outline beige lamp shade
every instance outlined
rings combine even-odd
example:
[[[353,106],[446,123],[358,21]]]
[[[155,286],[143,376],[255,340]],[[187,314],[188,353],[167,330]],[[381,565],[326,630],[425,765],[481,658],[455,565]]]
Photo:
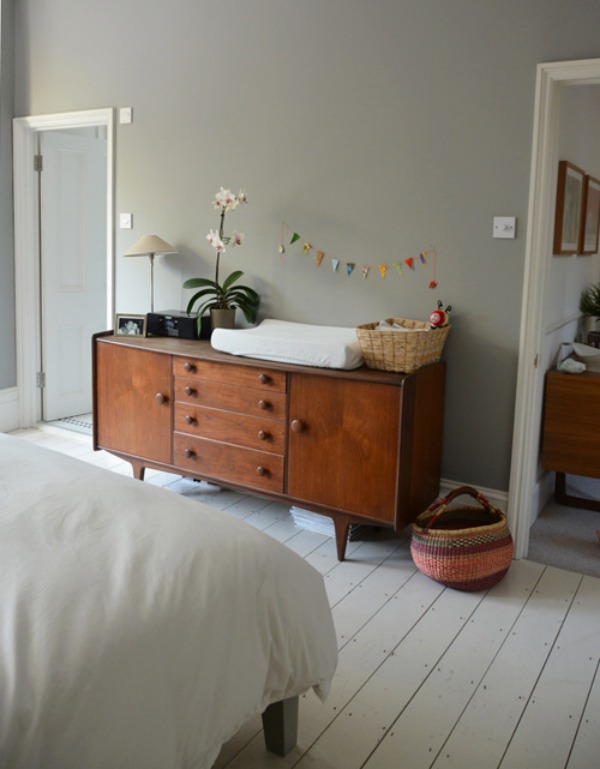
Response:
[[[124,254],[126,257],[143,256],[149,256],[151,267],[151,311],[154,312],[154,258],[155,254],[172,254],[177,253],[176,249],[161,238],[155,235],[149,235],[142,238],[130,247]]]
[[[143,237],[134,244],[125,252],[125,256],[149,256],[157,254],[166,254],[177,253],[177,250],[161,238],[155,235],[150,235]]]

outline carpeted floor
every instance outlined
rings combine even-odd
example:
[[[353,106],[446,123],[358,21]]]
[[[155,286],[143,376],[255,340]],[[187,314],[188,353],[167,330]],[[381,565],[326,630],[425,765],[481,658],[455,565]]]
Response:
[[[591,511],[559,505],[552,499],[538,517],[531,529],[528,559],[534,561],[593,576],[600,577],[600,542],[596,533],[600,530],[600,512]],[[600,500],[600,481],[567,476],[567,492],[579,496]]]

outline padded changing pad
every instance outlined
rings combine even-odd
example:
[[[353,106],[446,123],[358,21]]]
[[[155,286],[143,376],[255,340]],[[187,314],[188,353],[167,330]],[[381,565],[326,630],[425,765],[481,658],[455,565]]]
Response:
[[[324,326],[269,319],[265,319],[258,326],[248,329],[233,329],[215,328],[211,336],[211,346],[220,351],[236,355],[300,365],[342,369],[352,369],[363,365],[364,361],[355,328]]]

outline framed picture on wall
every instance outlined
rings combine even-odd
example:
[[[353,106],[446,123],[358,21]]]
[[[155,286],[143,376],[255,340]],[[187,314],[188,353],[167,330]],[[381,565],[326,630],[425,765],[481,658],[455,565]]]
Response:
[[[115,334],[119,335],[140,336],[146,336],[146,315],[133,315],[117,314],[115,321]]]
[[[584,180],[582,204],[582,217],[578,253],[587,255],[597,253],[599,245],[600,219],[600,181],[590,175],[586,175]]]
[[[583,191],[585,172],[568,161],[561,160],[559,164],[555,219],[554,240],[553,254],[565,255],[578,253],[581,225]]]

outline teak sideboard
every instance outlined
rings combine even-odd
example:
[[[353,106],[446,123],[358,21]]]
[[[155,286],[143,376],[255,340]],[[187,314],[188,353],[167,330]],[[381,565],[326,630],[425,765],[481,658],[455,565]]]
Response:
[[[433,501],[439,492],[445,381],[445,363],[430,364],[411,374],[390,373],[362,367],[351,371],[308,367],[240,357],[215,351],[208,342],[160,337],[123,337],[106,331],[93,337],[94,449],[104,449],[131,462],[134,476],[143,481],[145,467],[160,469],[286,502],[334,519],[338,559],[344,560],[350,524],[361,523],[401,530]]]

